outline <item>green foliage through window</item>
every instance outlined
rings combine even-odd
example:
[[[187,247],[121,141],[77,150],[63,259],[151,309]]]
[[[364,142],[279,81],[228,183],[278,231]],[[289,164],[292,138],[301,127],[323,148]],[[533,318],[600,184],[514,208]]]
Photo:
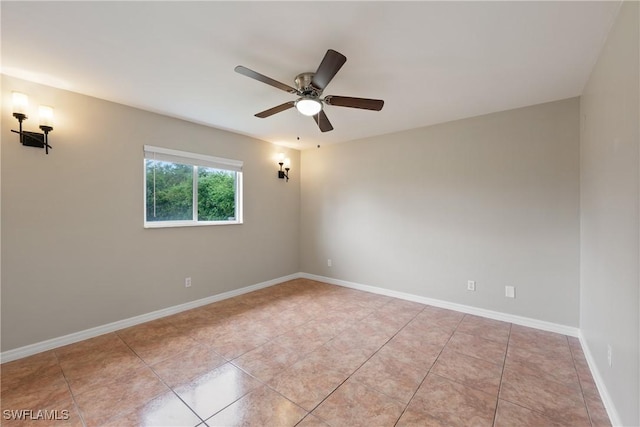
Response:
[[[193,219],[193,166],[146,159],[146,166],[147,208],[146,217],[147,221],[166,221],[189,220]]]
[[[147,222],[178,221],[197,221],[201,222],[222,221],[237,221],[237,188],[238,172],[151,159],[146,158],[145,163],[146,193],[146,208],[145,217]],[[197,204],[197,219],[194,219],[194,197]],[[194,192],[194,183],[196,187]]]
[[[198,221],[210,221],[235,220],[235,172],[200,167],[198,170]]]

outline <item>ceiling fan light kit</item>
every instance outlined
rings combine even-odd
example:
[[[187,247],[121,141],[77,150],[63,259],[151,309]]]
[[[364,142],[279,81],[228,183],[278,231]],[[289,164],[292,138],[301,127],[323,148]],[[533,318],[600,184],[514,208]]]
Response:
[[[326,53],[316,72],[298,74],[294,80],[296,88],[290,86],[275,80],[242,66],[236,66],[235,71],[241,74],[300,97],[296,101],[287,102],[254,115],[259,118],[265,118],[294,107],[303,115],[312,117],[322,132],[332,131],[333,127],[323,109],[324,104],[352,108],[380,111],[384,104],[384,100],[336,96],[330,95],[322,98],[323,91],[346,61],[346,57],[335,50],[329,49]]]
[[[296,101],[295,106],[298,111],[302,114],[306,116],[313,116],[319,113],[322,109],[322,103],[317,99],[301,97]]]

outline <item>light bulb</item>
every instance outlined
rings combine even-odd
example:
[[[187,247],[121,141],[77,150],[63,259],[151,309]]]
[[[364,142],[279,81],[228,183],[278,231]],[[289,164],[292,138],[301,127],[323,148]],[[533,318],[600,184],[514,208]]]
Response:
[[[319,113],[322,109],[322,105],[320,101],[316,99],[305,98],[301,98],[297,100],[295,105],[298,111],[302,114],[308,116],[313,116]]]
[[[39,108],[39,122],[40,126],[50,127],[53,128],[53,119],[54,115],[52,107],[41,105]]]
[[[25,94],[18,92],[12,92],[12,96],[13,112],[15,114],[21,114],[26,116],[28,107],[28,98]]]

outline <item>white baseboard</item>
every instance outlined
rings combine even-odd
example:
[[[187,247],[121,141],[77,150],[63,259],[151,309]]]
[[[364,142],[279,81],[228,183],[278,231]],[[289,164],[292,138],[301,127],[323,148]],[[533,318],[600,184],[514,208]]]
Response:
[[[0,359],[1,363],[12,361],[63,346],[136,325],[198,307],[237,296],[260,289],[272,286],[283,282],[301,277],[299,273],[289,275],[256,284],[193,301],[169,307],[148,313],[88,329],[29,345],[10,350],[0,353]]]
[[[618,413],[605,385],[604,381],[596,364],[590,349],[590,348],[581,332],[579,337],[582,348],[590,370],[592,374],[595,383],[612,425],[615,426],[623,426]]]
[[[490,310],[480,308],[416,295],[363,284],[356,283],[328,277],[305,273],[300,273],[299,277],[305,278],[322,282],[383,295],[429,305],[461,312],[529,327],[541,330],[553,332],[574,337],[579,337],[579,328],[554,323]]]

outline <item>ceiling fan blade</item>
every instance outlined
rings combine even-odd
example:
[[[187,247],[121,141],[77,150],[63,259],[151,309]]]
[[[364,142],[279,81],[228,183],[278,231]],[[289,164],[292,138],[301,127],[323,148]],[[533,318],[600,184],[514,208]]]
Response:
[[[350,97],[336,96],[328,96],[324,98],[324,102],[329,105],[354,108],[372,110],[379,111],[383,108],[384,102],[383,100]]]
[[[237,73],[238,73],[259,81],[267,84],[282,90],[294,94],[298,94],[298,91],[294,88],[285,84],[263,75],[245,67],[240,65],[234,68]]]
[[[333,130],[333,127],[330,122],[323,110],[322,109],[319,113],[313,116],[314,119],[321,131],[322,132],[327,132]]]
[[[288,102],[255,114],[255,116],[261,118],[265,118],[275,114],[286,110],[291,108],[295,105],[295,101],[290,101]]]
[[[345,56],[334,50],[329,49],[323,59],[313,77],[311,83],[316,89],[322,90],[326,87],[347,60]]]

